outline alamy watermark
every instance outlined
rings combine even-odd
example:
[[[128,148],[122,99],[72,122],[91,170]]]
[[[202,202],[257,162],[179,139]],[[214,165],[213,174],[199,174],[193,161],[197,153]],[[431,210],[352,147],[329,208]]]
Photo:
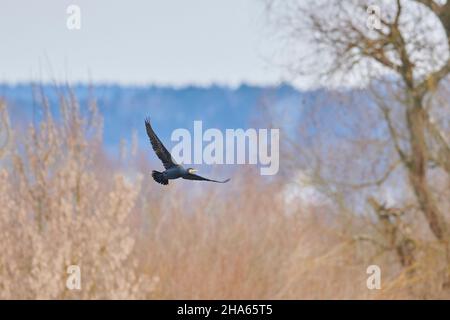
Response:
[[[66,21],[66,25],[69,30],[80,30],[81,28],[81,8],[77,5],[71,4],[73,5],[69,5],[66,9],[67,17]]]
[[[367,267],[366,272],[366,273],[370,275],[367,279],[366,284],[368,289],[371,290],[377,289],[381,289],[381,270],[379,266],[377,265],[371,265]]]
[[[171,153],[177,163],[188,164],[205,164],[209,165],[218,164],[243,164],[260,165],[260,175],[274,175],[278,173],[279,169],[279,137],[280,133],[279,129],[257,129],[252,128],[246,129],[226,129],[224,134],[221,130],[214,128],[209,128],[203,132],[203,125],[202,121],[194,121],[194,125],[193,138],[189,130],[182,128],[177,129],[172,132],[171,140],[178,143],[171,149]]]
[[[366,25],[369,30],[380,30],[381,28],[381,10],[379,6],[375,5],[369,5],[366,11],[368,15],[366,22]]]
[[[81,270],[79,266],[77,265],[71,265],[67,267],[67,272],[68,276],[66,282],[66,288],[70,290],[81,290]]]

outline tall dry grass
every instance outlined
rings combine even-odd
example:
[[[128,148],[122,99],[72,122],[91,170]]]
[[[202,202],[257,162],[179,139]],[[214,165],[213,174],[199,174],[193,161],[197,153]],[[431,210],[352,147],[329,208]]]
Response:
[[[152,288],[151,278],[147,278],[136,272],[137,260],[133,253],[135,239],[127,221],[139,195],[139,181],[133,185],[128,184],[122,175],[113,172],[108,175],[102,175],[96,169],[95,159],[101,144],[95,123],[99,123],[94,106],[90,112],[92,122],[80,117],[79,108],[73,97],[61,97],[61,121],[56,123],[49,111],[49,107],[44,104],[45,119],[41,123],[23,130],[13,130],[14,140],[9,155],[0,171],[0,240],[2,253],[0,257],[0,298],[42,299],[57,298],[144,298]],[[67,265],[79,265],[82,273],[82,291],[73,292],[66,290]]]
[[[199,184],[188,188],[186,182],[175,183],[164,189],[152,181],[145,166],[136,162],[125,171],[107,158],[101,148],[101,117],[92,103],[88,117],[82,117],[75,97],[62,95],[60,103],[61,117],[56,121],[43,99],[44,119],[26,128],[10,128],[7,121],[2,121],[2,132],[8,131],[9,143],[2,149],[0,173],[0,299],[112,299],[116,298],[139,299],[311,299],[448,298],[448,292],[440,286],[439,272],[443,270],[440,247],[426,240],[417,242],[421,252],[413,273],[401,268],[393,251],[379,252],[369,243],[359,240],[357,235],[370,232],[363,217],[352,217],[350,223],[332,206],[325,204],[312,205],[295,200],[295,207],[283,196],[286,185],[280,178],[264,183],[250,170],[242,170],[227,186]],[[382,269],[382,290],[368,290],[366,286],[366,267],[377,263]],[[80,265],[82,290],[69,291],[66,287],[67,265]],[[138,173],[130,176],[130,169]]]

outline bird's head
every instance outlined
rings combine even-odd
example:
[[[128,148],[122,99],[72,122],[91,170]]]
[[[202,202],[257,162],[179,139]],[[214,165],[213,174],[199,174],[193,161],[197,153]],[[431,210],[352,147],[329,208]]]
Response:
[[[194,174],[199,171],[193,168],[188,168],[187,170],[189,174]]]

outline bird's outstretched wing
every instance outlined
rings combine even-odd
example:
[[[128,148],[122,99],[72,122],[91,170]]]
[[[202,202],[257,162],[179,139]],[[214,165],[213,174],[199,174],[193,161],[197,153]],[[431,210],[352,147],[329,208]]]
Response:
[[[225,183],[231,180],[229,179],[225,179],[227,180],[220,181],[209,179],[199,176],[195,174],[188,174],[184,176],[183,175],[183,179],[192,180],[207,181],[219,183]]]
[[[148,117],[145,121],[146,131],[151,143],[153,149],[158,157],[162,162],[165,169],[168,169],[177,165],[177,163],[173,160],[171,155],[159,139],[153,130],[150,123],[150,119]]]

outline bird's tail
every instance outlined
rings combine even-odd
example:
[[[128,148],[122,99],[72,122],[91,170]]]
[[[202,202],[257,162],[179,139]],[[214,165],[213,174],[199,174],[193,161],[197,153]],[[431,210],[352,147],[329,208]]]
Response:
[[[168,185],[169,181],[164,177],[163,173],[153,170],[152,172],[152,176],[155,181],[163,185]]]

